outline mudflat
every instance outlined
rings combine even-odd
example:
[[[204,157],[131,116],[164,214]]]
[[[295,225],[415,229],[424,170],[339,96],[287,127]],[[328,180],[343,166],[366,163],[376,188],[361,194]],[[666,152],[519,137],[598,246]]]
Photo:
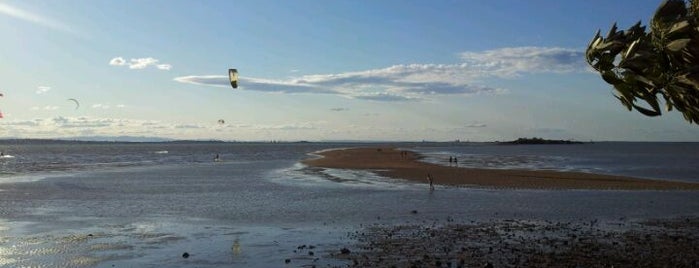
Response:
[[[368,148],[357,148],[330,150],[316,153],[322,157],[303,161],[306,165],[326,168],[370,170],[380,175],[388,177],[428,183],[427,174],[431,175],[436,185],[495,188],[536,189],[573,189],[628,190],[699,190],[699,183],[637,178],[611,175],[576,172],[567,172],[544,170],[494,169],[465,168],[456,166],[437,165],[420,161],[423,156],[411,151],[404,151],[393,148],[372,147]]]

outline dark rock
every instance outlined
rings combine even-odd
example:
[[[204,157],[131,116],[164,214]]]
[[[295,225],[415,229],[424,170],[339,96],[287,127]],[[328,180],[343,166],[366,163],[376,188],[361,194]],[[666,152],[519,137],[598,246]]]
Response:
[[[343,248],[340,250],[341,254],[350,254],[351,252],[350,250],[346,248]]]
[[[187,258],[191,255],[187,252],[184,252],[182,255],[183,258]]]
[[[419,212],[416,210],[412,210],[411,212],[412,214],[416,214]]]
[[[291,262],[291,260],[289,259],[285,259],[285,263],[287,264]]]
[[[484,268],[494,268],[494,267],[491,263],[487,262],[484,266]]]

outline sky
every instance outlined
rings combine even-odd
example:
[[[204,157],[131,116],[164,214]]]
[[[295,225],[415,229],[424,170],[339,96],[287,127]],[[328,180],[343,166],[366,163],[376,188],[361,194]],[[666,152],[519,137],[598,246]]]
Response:
[[[640,20],[646,24],[661,1],[639,0],[529,1],[507,0],[470,1],[390,0],[365,1],[347,0],[237,0],[233,1],[135,0],[0,0],[0,112],[0,138],[55,138],[121,136],[238,141],[321,141],[344,140],[369,141],[500,141],[526,137],[588,141],[699,141],[699,126],[686,123],[679,112],[668,112],[659,117],[648,117],[626,110],[612,94],[612,89],[584,62],[584,49],[599,28],[605,34],[615,21],[624,30]],[[228,68],[239,70],[239,87],[233,90],[227,79]]]

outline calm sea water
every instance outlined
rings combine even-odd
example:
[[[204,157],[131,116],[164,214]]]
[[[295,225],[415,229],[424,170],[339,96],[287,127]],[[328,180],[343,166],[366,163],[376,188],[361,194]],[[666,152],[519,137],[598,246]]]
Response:
[[[604,142],[575,145],[499,145],[483,143],[406,143],[384,144],[350,143],[293,143],[283,144],[261,143],[62,143],[30,142],[21,144],[0,142],[0,149],[5,155],[0,158],[0,179],[37,174],[52,174],[79,171],[99,170],[123,167],[179,165],[193,165],[211,162],[216,153],[227,162],[248,163],[284,160],[298,161],[307,157],[309,153],[324,149],[384,145],[401,147],[427,155],[424,161],[448,165],[448,158],[452,156],[459,158],[459,165],[465,167],[507,169],[511,168],[532,169],[567,170],[674,180],[699,181],[699,143]]]
[[[685,216],[699,216],[699,196],[696,192],[666,191],[516,190],[474,189],[439,187],[431,193],[424,184],[382,178],[363,171],[327,170],[305,167],[299,163],[311,153],[323,149],[388,145],[425,153],[426,161],[447,164],[449,156],[458,156],[459,165],[494,168],[536,168],[589,171],[678,180],[697,181],[696,143],[601,143],[577,145],[505,146],[481,144],[451,144],[403,143],[399,144],[315,143],[274,144],[264,143],[30,143],[26,144],[0,144],[0,149],[6,155],[0,162],[0,267],[144,267],[218,267],[223,266],[270,267],[343,264],[327,255],[352,244],[346,235],[367,226],[415,223],[428,225],[448,220],[460,222],[512,219],[579,221],[597,219],[609,223],[639,219]],[[302,245],[315,245],[315,256],[296,249]],[[223,161],[213,162],[216,153]],[[182,259],[183,251],[192,255]]]
[[[599,142],[593,143],[566,145],[509,145],[475,144],[468,146],[418,146],[412,149],[428,155],[425,161],[434,163],[447,164],[450,156],[457,157],[459,166],[465,167],[507,169],[513,168],[524,169],[540,169],[570,171],[577,171],[606,174],[625,175],[643,178],[650,178],[699,182],[699,143],[672,143],[668,142],[660,143],[638,142]]]

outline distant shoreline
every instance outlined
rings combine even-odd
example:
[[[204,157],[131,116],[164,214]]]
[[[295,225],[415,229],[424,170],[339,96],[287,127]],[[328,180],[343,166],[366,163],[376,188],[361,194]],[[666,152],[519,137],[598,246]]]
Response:
[[[539,144],[543,145],[548,144],[584,144],[584,142],[568,140],[553,140],[538,138],[518,138],[517,140],[504,142],[501,142],[498,144],[511,145],[528,144],[526,145],[534,144]]]
[[[407,141],[359,140],[230,140],[208,139],[175,139],[155,137],[115,136],[101,136],[97,137],[78,137],[56,138],[0,138],[0,144],[23,144],[32,143],[37,144],[42,143],[46,144],[53,143],[160,143],[164,144],[183,143],[278,143],[283,144],[304,143],[315,144],[332,143],[355,144],[364,144],[378,146],[390,146],[391,144],[440,145],[444,144],[465,146],[472,145],[501,145],[505,144],[509,145],[548,144],[583,144],[606,143],[699,143],[699,141],[630,141],[600,140],[581,142],[583,141],[559,140],[552,140],[540,139],[544,142],[519,142],[521,139],[510,141]],[[534,140],[525,138],[524,140]]]
[[[303,161],[305,165],[326,168],[369,170],[383,176],[423,183],[427,183],[426,177],[429,172],[434,179],[434,183],[438,185],[444,185],[489,188],[538,189],[583,189],[606,190],[699,190],[699,183],[644,179],[622,176],[595,174],[590,173],[550,171],[546,170],[488,169],[465,168],[453,166],[445,166],[418,161],[424,156],[410,151],[400,151],[395,148],[366,147],[360,148],[329,150],[315,153],[323,157]]]

